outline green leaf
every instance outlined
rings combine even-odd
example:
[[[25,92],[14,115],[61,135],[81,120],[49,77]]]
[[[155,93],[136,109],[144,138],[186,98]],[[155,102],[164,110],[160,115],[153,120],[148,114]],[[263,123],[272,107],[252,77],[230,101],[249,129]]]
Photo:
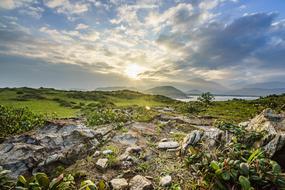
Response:
[[[263,153],[260,149],[256,149],[251,155],[248,159],[247,162],[248,163],[250,164],[251,163],[256,159]]]
[[[220,169],[220,168],[217,161],[212,161],[210,164],[210,165],[212,168],[212,169],[216,170]]]
[[[279,175],[281,173],[281,169],[280,165],[276,162],[275,161],[271,161],[272,169],[272,170],[274,174],[275,175]]]
[[[251,189],[251,185],[249,180],[247,180],[249,179],[243,176],[239,176],[239,182],[243,190],[250,190]]]
[[[44,189],[48,189],[49,187],[50,182],[48,176],[44,173],[36,173],[35,175],[36,179],[41,187]]]
[[[105,190],[106,186],[104,180],[100,180],[100,182],[98,184],[98,189],[101,190]]]
[[[86,180],[82,182],[81,181],[81,185],[79,190],[96,190],[97,189],[95,184],[90,180]]]
[[[221,175],[223,179],[223,180],[228,181],[230,179],[230,175],[228,171],[226,171],[221,174]]]
[[[20,175],[18,178],[16,185],[17,186],[22,187],[26,187],[27,186],[27,182],[24,176]]]
[[[51,181],[49,186],[50,190],[55,190],[57,187],[62,181],[64,177],[62,173],[61,175],[60,175],[56,178]]]

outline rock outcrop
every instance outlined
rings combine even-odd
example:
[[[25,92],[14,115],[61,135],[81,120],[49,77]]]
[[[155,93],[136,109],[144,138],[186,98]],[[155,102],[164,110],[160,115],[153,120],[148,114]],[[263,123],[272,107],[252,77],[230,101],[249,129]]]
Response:
[[[247,130],[260,132],[264,131],[268,134],[259,142],[258,141],[258,146],[263,148],[266,153],[271,157],[277,161],[284,169],[285,167],[284,159],[285,157],[285,115],[283,114],[275,114],[271,109],[267,109],[262,112],[262,113],[258,115],[248,122],[246,128]]]
[[[6,139],[0,146],[0,165],[7,169],[11,170],[11,177],[17,178],[16,177],[21,174],[29,174],[38,171],[51,169],[58,164],[72,164],[74,161],[84,157],[91,152],[94,151],[99,144],[98,138],[102,138],[103,134],[97,132],[80,124],[62,124],[50,123],[44,127],[34,131]]]

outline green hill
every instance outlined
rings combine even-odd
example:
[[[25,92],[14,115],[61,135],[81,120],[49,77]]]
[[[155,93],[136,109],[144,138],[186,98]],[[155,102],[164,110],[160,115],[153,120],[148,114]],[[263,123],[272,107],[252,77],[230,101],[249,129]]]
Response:
[[[161,95],[166,96],[172,98],[185,98],[187,97],[185,93],[178,89],[172,86],[160,86],[156,87],[149,89],[143,92],[150,94]]]

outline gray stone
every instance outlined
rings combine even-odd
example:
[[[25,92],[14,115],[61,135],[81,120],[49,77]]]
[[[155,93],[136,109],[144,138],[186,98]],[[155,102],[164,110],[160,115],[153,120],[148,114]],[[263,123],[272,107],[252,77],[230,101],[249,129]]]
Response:
[[[159,142],[158,144],[158,148],[161,149],[175,149],[179,147],[179,143],[175,141],[168,141],[166,142]]]
[[[105,170],[107,168],[108,164],[108,159],[106,158],[100,158],[102,159],[98,159],[98,161],[96,163],[96,167],[101,170]]]
[[[203,134],[204,133],[198,130],[195,130],[193,131],[189,134],[184,137],[181,149],[181,153],[184,154],[189,146],[194,145],[202,138]]]
[[[94,158],[98,157],[99,155],[100,157],[101,152],[99,151],[95,151],[93,155]]]
[[[270,109],[265,109],[262,113],[250,120],[246,129],[250,131],[255,131],[259,132],[266,131],[267,135],[260,141],[255,143],[255,146],[264,148],[266,154],[267,154],[275,160],[284,168],[285,168],[284,160],[285,156],[285,115],[283,114],[276,114]]]
[[[114,190],[123,190],[127,189],[128,185],[128,183],[126,179],[122,178],[115,178],[117,179],[112,179],[110,182],[111,185]]]
[[[152,182],[146,178],[140,175],[137,175],[135,176],[131,179],[129,183],[130,189],[131,190],[152,190],[153,188]]]
[[[128,147],[126,150],[126,152],[131,153],[138,153],[142,151],[142,148],[140,146],[135,145]]]
[[[32,171],[44,171],[52,169],[54,164],[58,163],[71,164],[77,160],[86,157],[91,152],[95,150],[99,143],[95,136],[96,136],[95,131],[80,124],[69,124],[68,122],[64,124],[51,123],[41,128],[24,134],[8,138],[0,145],[0,164],[3,168],[11,170],[10,174],[12,178],[16,178],[20,175],[30,175]]]
[[[113,151],[111,150],[104,150],[102,153],[105,155],[113,154]]]
[[[169,175],[167,175],[163,177],[160,179],[160,185],[164,187],[167,186],[169,186],[170,185],[172,181],[172,177]]]

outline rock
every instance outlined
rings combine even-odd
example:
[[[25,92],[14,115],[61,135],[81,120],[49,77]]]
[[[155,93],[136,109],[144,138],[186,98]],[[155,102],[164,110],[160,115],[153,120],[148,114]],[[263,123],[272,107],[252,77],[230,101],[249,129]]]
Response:
[[[172,181],[172,177],[169,175],[167,175],[163,177],[160,179],[160,185],[164,187],[167,186],[169,186],[170,185]]]
[[[102,153],[104,154],[102,155],[106,155],[113,154],[113,151],[111,150],[104,150]]]
[[[245,121],[247,122],[242,122],[237,125],[240,127],[247,127],[249,123],[249,121]]]
[[[99,155],[100,157],[101,152],[99,151],[95,151],[95,153],[93,155],[94,158],[98,157]]]
[[[179,147],[179,143],[175,141],[168,141],[166,142],[159,142],[158,144],[158,148],[161,149],[175,149]]]
[[[67,123],[65,124],[51,123],[36,130],[20,135],[8,138],[0,145],[0,165],[6,169],[11,170],[10,174],[12,178],[16,178],[20,175],[29,175],[33,172],[40,171],[48,171],[53,169],[54,165],[59,164],[66,164],[68,165],[73,163],[77,160],[86,157],[91,152],[95,150],[99,144],[98,140],[96,138],[96,132],[93,130],[81,124],[73,124]]]
[[[107,168],[108,164],[108,159],[106,158],[100,158],[102,159],[98,159],[98,161],[96,163],[96,167],[100,170],[105,170]]]
[[[154,189],[152,184],[151,181],[144,177],[140,175],[137,175],[135,176],[131,179],[129,183],[130,189],[131,190],[150,190]]]
[[[119,134],[114,136],[112,140],[113,142],[122,144],[127,145],[135,145],[135,144],[138,140],[138,138],[132,134],[125,133],[127,134]]]
[[[138,153],[142,151],[142,148],[139,146],[133,145],[135,146],[128,147],[126,150],[126,152],[131,153]]]
[[[115,178],[117,179],[112,179],[110,182],[111,185],[114,190],[123,190],[127,189],[128,185],[128,183],[126,179],[122,178]]]
[[[265,154],[266,153],[275,160],[284,168],[285,168],[284,160],[285,156],[285,115],[283,114],[276,114],[270,109],[265,109],[262,113],[258,115],[251,120],[250,120],[246,129],[250,131],[255,131],[259,132],[266,131],[267,135],[260,141],[256,143],[256,146],[261,147],[265,150]]]
[[[101,139],[102,138],[110,133],[113,129],[114,128],[110,125],[106,125],[104,126],[103,126],[95,130],[95,131],[97,138]]]
[[[184,154],[185,154],[185,153],[187,149],[190,145],[194,145],[202,138],[203,134],[204,133],[198,130],[195,130],[193,131],[189,134],[185,136],[187,137],[184,137],[181,149],[181,153]]]

